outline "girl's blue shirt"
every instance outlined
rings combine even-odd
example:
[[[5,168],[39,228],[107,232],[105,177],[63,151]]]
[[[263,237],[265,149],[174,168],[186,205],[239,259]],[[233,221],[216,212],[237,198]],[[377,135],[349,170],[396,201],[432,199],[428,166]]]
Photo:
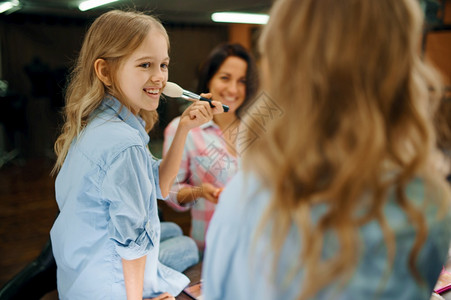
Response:
[[[301,242],[299,233],[294,226],[289,232],[281,249],[280,259],[277,268],[273,269],[271,257],[273,247],[269,233],[273,224],[269,222],[257,241],[254,236],[271,198],[271,193],[252,172],[244,173],[240,171],[229,183],[221,195],[219,202],[207,233],[205,254],[202,271],[204,298],[211,300],[263,299],[297,299],[304,281],[300,258]],[[428,300],[442,268],[446,261],[451,238],[451,214],[449,210],[441,211],[441,218],[437,215],[441,208],[429,195],[438,195],[439,191],[428,192],[426,182],[417,177],[407,185],[406,193],[410,202],[424,212],[428,235],[417,257],[416,266],[423,279],[421,283],[416,281],[408,265],[409,255],[416,237],[415,228],[395,200],[394,192],[390,191],[384,210],[385,217],[395,236],[396,252],[392,268],[388,267],[387,252],[383,233],[379,224],[375,221],[370,222],[361,227],[357,233],[362,241],[356,268],[341,289],[336,282],[330,284],[312,299],[362,300],[367,299]],[[339,248],[338,241],[332,231],[324,236],[323,257],[331,257]],[[326,207],[323,203],[312,208],[311,217],[313,222],[324,214]]]
[[[57,285],[60,299],[126,299],[126,294],[122,266],[122,259],[132,260],[147,255],[146,263],[143,296],[147,298],[154,297],[163,292],[167,292],[177,296],[190,280],[184,275],[161,264],[158,260],[160,237],[160,222],[158,216],[157,199],[163,199],[159,185],[159,167],[160,161],[153,158],[148,148],[149,137],[142,119],[134,115],[115,98],[106,97],[100,107],[92,114],[88,124],[71,146],[64,163],[56,179],[55,186],[56,198],[60,212],[51,230],[51,238],[54,256],[57,264]]]

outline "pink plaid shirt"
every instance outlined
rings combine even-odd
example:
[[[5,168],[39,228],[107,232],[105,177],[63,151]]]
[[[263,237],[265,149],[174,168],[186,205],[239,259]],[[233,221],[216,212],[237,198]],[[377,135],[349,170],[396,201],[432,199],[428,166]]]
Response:
[[[191,129],[187,137],[179,172],[170,193],[168,200],[168,204],[175,209],[181,211],[191,210],[192,221],[191,226],[191,236],[196,242],[200,250],[203,251],[205,246],[205,237],[208,226],[214,212],[216,205],[203,198],[198,198],[197,201],[184,205],[180,205],[177,200],[177,193],[181,188],[195,186],[200,186],[203,182],[207,182],[217,187],[224,187],[227,182],[235,175],[238,169],[238,159],[230,154],[226,149],[226,142],[223,138],[221,129],[212,121],[211,121],[197,128]],[[177,116],[166,128],[164,134],[163,156],[165,155],[173,139],[180,120]]]

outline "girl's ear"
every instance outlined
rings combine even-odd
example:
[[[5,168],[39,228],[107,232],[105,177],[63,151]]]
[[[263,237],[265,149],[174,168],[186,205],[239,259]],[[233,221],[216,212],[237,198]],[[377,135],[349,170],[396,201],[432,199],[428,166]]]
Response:
[[[111,86],[112,82],[111,83],[110,72],[109,67],[107,62],[103,59],[99,58],[94,63],[94,67],[97,77],[107,86]]]

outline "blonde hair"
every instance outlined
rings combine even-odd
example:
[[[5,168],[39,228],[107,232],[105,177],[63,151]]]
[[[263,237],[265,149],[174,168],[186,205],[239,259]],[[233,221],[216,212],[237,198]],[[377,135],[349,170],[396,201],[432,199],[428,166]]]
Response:
[[[341,0],[281,0],[274,3],[269,20],[260,37],[260,48],[266,73],[263,79],[263,87],[270,97],[283,111],[283,117],[267,122],[264,134],[250,112],[243,121],[250,126],[249,134],[261,133],[258,139],[243,153],[243,168],[257,174],[272,191],[272,199],[260,224],[258,237],[267,223],[271,224],[271,243],[274,248],[274,267],[291,226],[296,226],[300,234],[302,249],[299,257],[304,274],[300,300],[311,297],[333,280],[349,278],[358,263],[359,250],[358,228],[372,220],[376,220],[382,228],[388,251],[388,267],[392,264],[395,251],[395,238],[384,215],[388,189],[394,188],[397,202],[406,213],[416,230],[416,238],[409,257],[409,265],[417,280],[421,280],[414,263],[427,236],[426,222],[421,210],[410,203],[405,193],[406,186],[414,176],[420,175],[431,183],[437,184],[444,193],[437,197],[440,205],[444,205],[449,190],[444,179],[428,166],[436,146],[432,118],[442,89],[434,71],[423,63],[420,56],[420,42],[422,31],[422,13],[415,0]],[[331,259],[325,260],[321,257],[327,231],[334,231],[341,249]],[[318,202],[326,203],[329,209],[315,224],[311,220],[311,209]],[[364,208],[367,213],[357,218],[358,210]],[[386,176],[392,170],[393,177]]]
[[[69,83],[65,94],[66,104],[64,110],[64,124],[61,133],[55,143],[54,148],[57,156],[57,160],[52,173],[58,172],[64,161],[73,140],[80,134],[87,124],[91,113],[99,106],[107,94],[112,94],[128,107],[127,103],[117,83],[115,75],[116,71],[125,58],[138,48],[150,30],[155,29],[162,33],[166,39],[169,47],[169,39],[166,31],[160,22],[153,17],[142,12],[113,10],[105,13],[96,19],[90,27],[86,35],[79,55],[71,74]],[[112,82],[112,86],[107,86],[97,77],[94,67],[94,62],[100,58],[105,59],[108,63]],[[146,129],[149,133],[158,119],[158,112],[141,110],[139,114],[146,122]]]

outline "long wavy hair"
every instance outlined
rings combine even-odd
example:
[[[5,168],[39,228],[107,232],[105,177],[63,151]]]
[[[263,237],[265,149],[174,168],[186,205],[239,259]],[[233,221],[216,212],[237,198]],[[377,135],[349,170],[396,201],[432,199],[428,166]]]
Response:
[[[128,11],[112,10],[98,17],[90,27],[85,36],[80,53],[70,76],[70,80],[65,93],[64,122],[61,133],[55,143],[54,148],[57,158],[52,174],[58,172],[64,161],[72,141],[80,134],[87,124],[91,113],[99,106],[107,94],[114,95],[124,106],[129,107],[125,98],[117,83],[116,72],[120,65],[134,50],[138,48],[150,30],[155,28],[165,36],[169,47],[169,39],[166,31],[160,22],[152,16],[136,11]],[[107,86],[97,77],[94,67],[94,62],[100,58],[105,59],[108,63],[112,82],[112,86]],[[157,121],[158,115],[156,111],[147,111],[141,110],[139,114],[146,122],[146,131],[150,131]]]
[[[388,251],[388,270],[392,265],[395,252],[395,237],[383,213],[389,189],[394,189],[397,203],[405,212],[417,232],[408,260],[409,267],[418,281],[421,277],[415,266],[415,260],[427,237],[426,221],[421,210],[410,203],[404,190],[414,176],[420,176],[442,193],[433,197],[441,205],[445,205],[450,193],[443,176],[431,167],[436,145],[432,119],[442,90],[436,72],[422,61],[420,53],[423,15],[416,0],[340,0],[278,0],[273,6],[268,23],[263,30],[259,43],[262,59],[263,76],[262,87],[283,113],[282,117],[273,117],[262,131],[250,112],[243,121],[250,127],[249,134],[259,133],[259,138],[244,151],[242,160],[245,171],[255,173],[272,192],[272,199],[262,219],[256,238],[264,232],[265,224],[271,224],[271,243],[274,248],[273,264],[275,268],[288,232],[294,224],[300,234],[302,249],[298,255],[304,275],[302,291],[298,299],[306,299],[313,296],[330,282],[349,278],[357,264],[360,252],[358,229],[374,219],[381,226]],[[340,249],[327,261],[321,256],[327,231],[335,232]],[[327,211],[316,223],[311,221],[312,207],[318,203],[326,203]],[[365,215],[357,214],[364,208]]]

